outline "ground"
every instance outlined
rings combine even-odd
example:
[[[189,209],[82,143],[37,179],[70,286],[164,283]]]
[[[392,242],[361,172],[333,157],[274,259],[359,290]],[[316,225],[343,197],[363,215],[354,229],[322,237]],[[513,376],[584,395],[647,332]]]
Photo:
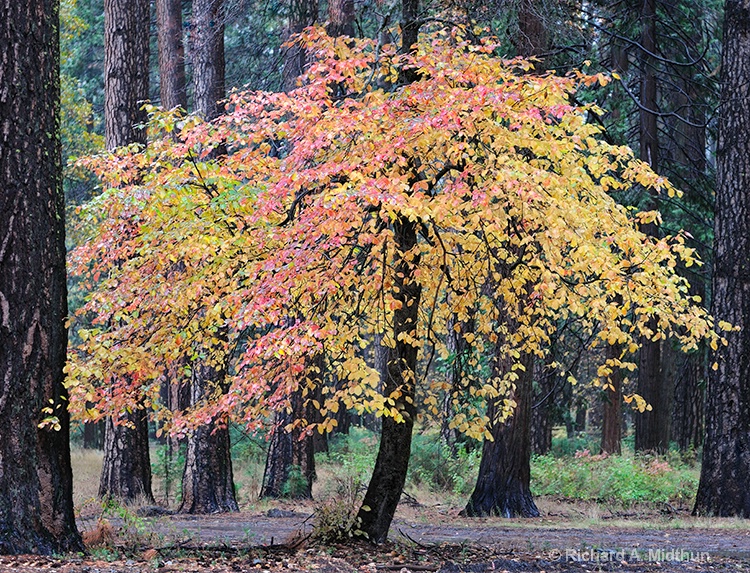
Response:
[[[710,520],[691,518],[685,509],[665,508],[641,509],[625,513],[607,512],[592,505],[568,504],[546,500],[541,502],[544,518],[514,521],[499,518],[469,519],[458,516],[459,508],[437,506],[401,507],[393,524],[389,543],[377,547],[364,543],[322,546],[309,538],[315,518],[313,504],[276,505],[265,510],[206,516],[139,516],[134,510],[109,514],[105,525],[94,513],[80,517],[80,527],[92,547],[89,557],[44,558],[29,556],[0,558],[0,571],[34,572],[49,569],[67,573],[218,572],[289,573],[303,570],[318,573],[408,573],[412,572],[477,573],[493,571],[546,572],[622,571],[643,572],[709,571],[750,571],[750,523],[739,520]]]

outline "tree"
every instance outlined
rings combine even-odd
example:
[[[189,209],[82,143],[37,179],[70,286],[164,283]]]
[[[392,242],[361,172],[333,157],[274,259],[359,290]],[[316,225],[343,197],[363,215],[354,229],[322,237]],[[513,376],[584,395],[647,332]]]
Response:
[[[224,0],[194,0],[193,4],[191,53],[193,62],[193,75],[194,109],[209,122],[222,113],[221,102],[225,96],[224,16]]]
[[[182,482],[182,501],[179,511],[183,513],[213,513],[239,510],[236,499],[231,456],[229,430],[226,419],[217,419],[192,430],[187,441],[187,450]],[[193,2],[192,45],[194,106],[196,113],[208,123],[220,115],[225,95],[224,36],[224,0],[197,0]],[[205,343],[196,345],[188,352],[190,400],[190,406],[195,406],[208,397],[226,392],[227,380],[226,362],[228,353],[227,334],[219,316],[217,321],[206,325],[209,332]],[[226,151],[220,146],[211,155],[220,155]],[[177,272],[186,272],[182,264]],[[197,312],[205,314],[206,310],[202,308]]]
[[[332,37],[345,36],[354,37],[355,9],[355,5],[354,0],[331,0],[328,4],[328,21],[327,32]]]
[[[148,80],[150,4],[148,0],[105,0],[105,146],[109,150],[136,143],[146,145],[146,131],[141,127],[147,120],[146,112],[141,108],[148,98]],[[128,502],[143,498],[153,501],[148,444],[148,417],[142,404],[137,404],[131,413],[118,414],[122,419],[108,421],[105,427],[104,459],[99,489],[99,497],[116,497]]]
[[[531,427],[531,389],[533,366],[532,357],[526,356],[520,361],[515,361],[499,337],[493,364],[494,376],[514,381],[510,393],[501,399],[489,401],[487,413],[492,438],[484,441],[477,482],[463,513],[468,516],[539,517],[539,512],[533,500],[530,487]],[[510,400],[514,402],[512,414],[509,418],[503,400]]]
[[[22,3],[6,0],[0,3],[0,66],[3,90],[0,112],[0,233],[0,376],[3,381],[0,403],[0,553],[52,553],[83,550],[76,526],[72,498],[72,476],[69,445],[69,420],[63,370],[67,347],[64,207],[59,122],[60,89],[59,62],[59,2],[50,0],[39,0]]]
[[[717,144],[717,173],[712,310],[718,319],[730,322],[739,328],[726,336],[728,344],[721,352],[709,375],[706,404],[706,430],[700,479],[694,511],[697,515],[738,516],[750,518],[750,380],[748,373],[750,354],[748,277],[745,267],[750,253],[750,228],[747,214],[750,203],[747,157],[750,150],[750,102],[745,94],[750,75],[750,9],[744,1],[726,0],[721,79],[721,104],[719,112],[719,136]]]
[[[520,356],[520,367],[518,372],[513,371],[514,360],[508,360],[507,350],[499,332],[492,367],[495,378],[513,380],[508,399],[515,405],[510,419],[505,420],[506,408],[490,399],[487,409],[488,424],[491,436],[485,438],[476,485],[464,511],[467,516],[499,515],[509,517],[521,516],[534,517],[540,515],[532,499],[530,487],[531,434],[532,414],[534,357],[529,355]],[[547,36],[542,19],[529,0],[522,0],[518,16],[518,34],[513,38],[518,54],[525,57],[538,55],[546,48]],[[495,263],[494,273],[507,277],[509,273],[505,265]],[[536,410],[537,416],[549,414],[547,409]],[[501,311],[507,302],[503,299],[498,301]],[[513,258],[519,258],[518,251]]]
[[[288,39],[299,33],[308,26],[315,24],[318,20],[318,0],[289,0],[289,13],[286,34]],[[307,58],[304,48],[297,43],[290,43],[285,47],[283,67],[283,78],[282,82],[283,88],[288,91],[294,88],[298,79],[303,75]]]
[[[500,420],[516,406],[509,397],[528,357],[544,358],[561,321],[570,320],[597,345],[621,344],[625,354],[600,366],[600,378],[609,377],[612,367],[631,369],[639,338],[655,315],[659,329],[690,351],[702,340],[720,341],[710,317],[688,294],[688,283],[674,272],[677,262],[695,263],[681,236],[647,237],[636,225],[659,218],[657,212],[634,213],[617,204],[609,193],[639,185],[674,194],[668,182],[635,158],[631,150],[602,141],[600,128],[585,121],[598,108],[571,103],[575,90],[606,81],[606,77],[534,75],[525,60],[504,61],[493,55],[498,45],[491,39],[467,38],[460,29],[425,35],[412,53],[363,38],[341,43],[314,27],[298,39],[312,59],[300,87],[289,93],[249,92],[230,96],[226,114],[209,125],[195,117],[181,120],[177,131],[173,114],[153,113],[154,132],[175,132],[152,142],[143,154],[122,153],[90,161],[108,189],[80,215],[91,240],[77,248],[70,261],[92,294],[82,311],[95,317],[94,327],[84,330],[70,366],[75,402],[88,395],[102,411],[122,409],[136,397],[150,398],[160,371],[188,348],[209,347],[218,323],[225,325],[232,354],[228,391],[213,394],[171,421],[171,431],[179,433],[228,415],[254,429],[267,424],[299,392],[323,417],[319,423],[292,422],[309,432],[332,430],[340,407],[383,417],[382,459],[393,458],[399,463],[368,488],[378,493],[377,504],[364,503],[361,514],[376,514],[363,530],[374,542],[385,538],[409,454],[410,430],[417,404],[438,416],[444,385],[417,358],[449,361],[448,329],[475,316],[475,328],[463,335],[475,356],[502,355],[503,369],[467,371],[462,382],[451,427],[475,438],[491,438],[485,404],[493,402]],[[360,350],[379,338],[388,359],[381,373],[368,363]],[[320,401],[305,382],[316,380],[310,356],[325,357]],[[101,387],[103,372],[121,382],[111,391]],[[114,316],[123,321],[116,333],[105,326]],[[217,146],[225,146],[227,154],[211,156]]]
[[[179,107],[187,111],[187,98],[185,68],[185,56],[183,40],[182,13],[182,0],[156,0],[156,10],[158,41],[158,56],[161,105],[167,109]]]
[[[623,391],[622,387],[623,377],[621,369],[614,367],[609,377],[604,384],[602,397],[604,410],[603,415],[601,442],[601,452],[608,454],[621,454],[622,424],[622,399]],[[622,351],[618,344],[607,348],[609,360],[616,360],[620,358]]]

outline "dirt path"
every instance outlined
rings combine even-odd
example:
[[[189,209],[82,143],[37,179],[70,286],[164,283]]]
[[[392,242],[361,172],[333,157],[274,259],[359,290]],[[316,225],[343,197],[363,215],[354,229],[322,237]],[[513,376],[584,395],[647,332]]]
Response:
[[[479,545],[501,552],[513,551],[538,554],[552,559],[561,558],[581,559],[586,557],[586,552],[597,554],[651,555],[654,559],[668,555],[703,554],[716,558],[723,557],[750,561],[750,529],[707,529],[666,527],[656,530],[648,521],[628,527],[573,528],[555,525],[549,526],[539,525],[533,521],[511,522],[501,519],[466,519],[448,516],[438,517],[431,515],[416,519],[397,518],[391,528],[390,538],[422,546],[446,544],[457,545]],[[165,543],[189,543],[194,546],[213,546],[217,545],[255,547],[287,543],[297,538],[304,537],[311,532],[314,518],[312,514],[271,510],[267,513],[244,513],[209,516],[184,516],[178,515],[147,519],[149,526],[161,536]]]

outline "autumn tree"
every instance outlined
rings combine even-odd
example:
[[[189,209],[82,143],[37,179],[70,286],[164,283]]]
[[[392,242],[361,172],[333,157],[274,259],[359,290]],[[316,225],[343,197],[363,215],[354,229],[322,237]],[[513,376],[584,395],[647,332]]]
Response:
[[[142,107],[148,97],[149,28],[150,16],[148,0],[105,0],[105,146],[109,150],[132,144],[146,145],[146,131],[141,127],[148,118]],[[152,500],[151,483],[151,473],[148,445],[148,415],[142,404],[137,404],[130,410],[106,421],[105,432],[104,459],[98,495],[105,497],[109,496],[131,501],[141,498]],[[112,328],[117,329],[119,320],[114,319]]]
[[[96,317],[70,361],[72,402],[96,401],[96,415],[125,408],[137,395],[152,403],[159,372],[178,355],[216,339],[210,325],[224,324],[230,349],[229,387],[171,420],[170,431],[180,433],[229,415],[252,429],[267,425],[296,392],[319,411],[322,421],[293,420],[290,430],[330,432],[342,407],[383,417],[380,469],[375,470],[360,513],[359,532],[378,542],[386,537],[408,461],[411,431],[418,405],[438,415],[445,381],[429,367],[430,359],[448,359],[448,328],[476,316],[476,327],[462,336],[477,357],[493,353],[499,360],[491,373],[468,371],[457,394],[451,427],[475,438],[491,438],[490,425],[504,422],[516,406],[513,396],[530,356],[546,359],[551,335],[569,318],[599,346],[620,344],[624,352],[618,358],[602,359],[598,373],[603,380],[616,368],[631,369],[640,337],[654,316],[660,330],[689,350],[705,339],[719,343],[711,318],[689,296],[687,282],[675,273],[676,262],[695,263],[680,234],[656,239],[641,232],[637,224],[658,219],[658,213],[631,211],[617,204],[609,194],[639,185],[669,194],[675,190],[627,149],[602,140],[601,128],[586,121],[598,108],[571,103],[576,89],[606,81],[606,77],[536,75],[525,60],[500,60],[493,39],[466,38],[461,30],[426,33],[409,51],[363,39],[340,43],[315,27],[298,38],[311,60],[300,87],[288,93],[246,92],[230,96],[226,114],[211,123],[154,111],[154,133],[172,132],[151,142],[145,153],[120,153],[90,161],[107,188],[81,215],[81,230],[91,238],[72,253],[71,264],[92,293],[81,313]],[[379,337],[387,358],[380,373],[361,351]],[[323,355],[328,376],[317,377],[309,357]],[[117,392],[100,385],[102,371],[116,377]],[[116,332],[107,326],[115,316],[122,322]],[[494,403],[491,420],[484,405]],[[221,145],[227,153],[211,155]],[[320,384],[320,400],[312,392]]]
[[[750,518],[750,380],[748,376],[750,353],[748,278],[745,268],[750,252],[750,232],[747,215],[750,201],[747,160],[750,149],[750,102],[745,94],[750,74],[750,8],[745,1],[727,0],[725,4],[725,17],[723,43],[719,137],[717,144],[717,175],[712,309],[718,319],[729,321],[739,329],[727,335],[728,345],[718,356],[718,362],[709,374],[706,409],[706,430],[700,479],[694,511],[697,515],[736,516]]]
[[[499,338],[491,358],[493,376],[499,379],[512,375],[516,380],[509,390],[511,396],[498,396],[498,403],[490,399],[487,409],[488,425],[491,431],[484,443],[476,485],[464,510],[467,516],[493,515],[533,517],[540,515],[531,496],[530,482],[531,440],[534,363],[534,357],[530,355],[519,357],[521,367],[513,371],[517,360],[509,359],[504,341]],[[546,48],[547,38],[544,22],[529,0],[522,0],[518,16],[518,34],[513,38],[519,55],[526,57],[541,55]],[[513,415],[503,420],[504,400],[510,400],[514,405]],[[492,274],[508,275],[507,268],[499,263]],[[547,409],[536,409],[537,416],[549,413]],[[502,298],[498,303],[502,308],[507,302]],[[508,335],[515,335],[511,330]]]
[[[54,553],[83,550],[73,510],[67,393],[63,385],[67,343],[66,319],[67,315],[64,212],[59,124],[60,100],[59,2],[50,0],[24,2],[0,1],[0,69],[3,91],[0,113],[0,238],[0,375],[4,381],[0,403],[0,553]]]

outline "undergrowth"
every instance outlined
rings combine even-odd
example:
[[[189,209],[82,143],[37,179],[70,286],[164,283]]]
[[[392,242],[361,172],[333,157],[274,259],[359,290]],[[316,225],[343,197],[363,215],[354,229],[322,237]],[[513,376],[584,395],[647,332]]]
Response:
[[[699,467],[684,461],[676,454],[661,456],[628,452],[618,456],[592,455],[589,450],[580,450],[571,456],[556,457],[552,455],[535,456],[531,465],[531,485],[534,496],[552,496],[567,499],[621,504],[626,507],[641,503],[666,503],[684,505],[691,504],[696,492],[699,478]]]

